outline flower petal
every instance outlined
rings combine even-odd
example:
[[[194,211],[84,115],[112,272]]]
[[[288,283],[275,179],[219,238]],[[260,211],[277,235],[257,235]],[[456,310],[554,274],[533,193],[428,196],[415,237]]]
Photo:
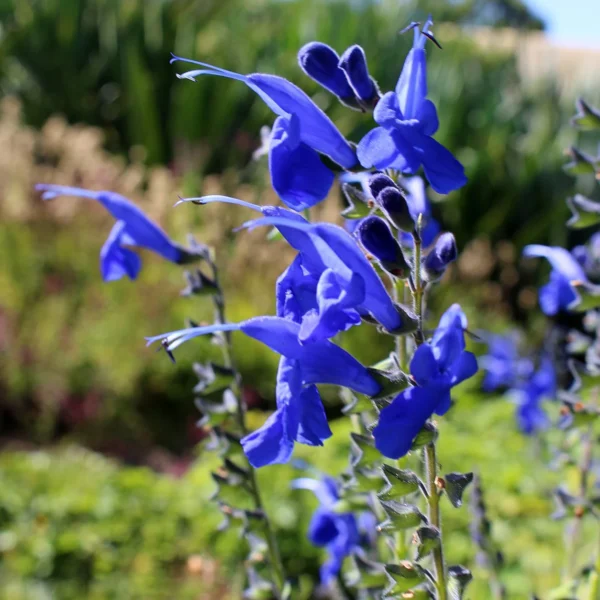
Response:
[[[439,369],[431,347],[429,344],[423,344],[418,347],[414,354],[410,364],[410,371],[418,384],[422,386],[426,385],[431,380],[439,375]]]
[[[241,439],[241,445],[251,465],[256,468],[272,464],[279,464],[288,462],[293,451],[294,441],[288,434],[286,426],[287,412],[287,408],[281,408],[276,411],[270,416],[262,427]]]
[[[587,278],[581,266],[569,251],[561,247],[555,246],[546,246],[538,244],[533,244],[525,247],[523,251],[523,256],[528,257],[541,257],[546,258],[554,270],[561,274],[565,278],[570,281],[576,280],[584,282],[587,282]]]
[[[357,149],[357,154],[361,164],[366,168],[375,167],[379,169],[385,169],[395,161],[398,156],[398,151],[395,143],[389,131],[381,127],[377,127],[366,134],[359,143]]]
[[[107,282],[114,281],[126,276],[133,280],[136,278],[141,268],[141,258],[134,252],[129,249],[122,246],[125,235],[125,230],[126,224],[122,221],[117,221],[113,227],[109,235],[100,252],[100,267],[103,280]]]

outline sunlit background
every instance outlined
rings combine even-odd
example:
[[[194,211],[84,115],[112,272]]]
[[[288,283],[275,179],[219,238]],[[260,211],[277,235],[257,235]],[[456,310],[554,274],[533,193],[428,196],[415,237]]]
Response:
[[[429,47],[429,90],[441,116],[438,138],[464,163],[470,184],[444,198],[431,194],[436,215],[456,237],[462,255],[431,299],[432,316],[459,297],[474,330],[522,327],[532,348],[542,339],[546,322],[537,308],[537,285],[544,274],[519,258],[525,243],[575,244],[563,226],[569,214],[564,202],[576,183],[562,169],[565,148],[575,143],[595,154],[597,140],[578,135],[567,126],[578,94],[600,104],[600,2],[580,0],[424,0],[417,2],[393,0],[5,0],[0,3],[0,539],[0,597],[12,600],[58,598],[240,598],[240,574],[232,569],[243,554],[235,535],[215,533],[221,515],[208,500],[215,489],[209,473],[216,461],[204,449],[193,397],[192,362],[209,358],[216,350],[203,340],[181,349],[176,366],[144,345],[144,336],[180,328],[187,318],[211,321],[210,301],[179,297],[184,284],[182,271],[145,252],[140,280],[102,284],[97,257],[113,221],[98,205],[71,197],[43,204],[33,184],[46,182],[117,191],[134,200],[181,243],[188,233],[217,248],[232,320],[274,312],[273,283],[293,254],[280,242],[264,242],[264,232],[233,233],[250,213],[232,206],[173,206],[178,197],[222,193],[266,205],[279,202],[270,187],[265,159],[253,160],[262,126],[273,121],[268,109],[242,83],[206,77],[194,83],[177,79],[178,66],[168,64],[171,51],[243,73],[258,71],[283,75],[309,92],[349,139],[358,140],[372,126],[369,119],[340,105],[301,73],[295,52],[308,41],[321,40],[340,50],[356,42],[365,48],[371,72],[385,91],[394,87],[411,39],[397,34],[407,23],[432,13],[443,50]],[[557,481],[540,457],[542,451],[517,431],[510,401],[480,394],[478,377],[457,395],[457,405],[443,424],[441,451],[449,467],[469,465],[484,475],[496,540],[506,556],[505,576],[511,600],[541,595],[557,582],[561,525],[549,520],[549,491]],[[314,499],[289,489],[293,467],[270,467],[260,472],[286,563],[308,599],[312,596],[323,554],[304,539]],[[253,427],[263,422],[273,404],[275,355],[241,335],[235,342]],[[317,462],[321,470],[338,475],[347,465],[348,424],[340,416],[340,400],[332,392],[326,395],[334,436],[321,451],[299,448],[296,456]],[[478,570],[468,530],[469,510],[445,514],[453,561],[468,565],[476,576],[468,598],[488,598],[484,570]],[[342,340],[364,362],[378,360],[389,348],[363,328]],[[314,216],[337,221],[342,200],[336,188]],[[591,193],[593,182],[581,180],[578,191]]]

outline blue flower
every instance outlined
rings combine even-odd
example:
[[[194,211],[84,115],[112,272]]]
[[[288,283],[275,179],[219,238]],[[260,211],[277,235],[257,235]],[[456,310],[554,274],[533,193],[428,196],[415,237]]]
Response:
[[[518,353],[517,345],[513,337],[507,336],[493,335],[488,338],[488,353],[479,360],[485,374],[482,386],[484,391],[491,392],[499,388],[509,388],[514,387],[525,378],[529,378],[533,371],[533,362],[527,358],[521,358]]]
[[[525,247],[522,254],[527,257],[545,257],[551,265],[552,269],[550,277],[550,282],[541,288],[539,294],[539,301],[543,312],[548,316],[552,316],[563,310],[571,310],[579,303],[579,295],[575,288],[575,284],[590,285],[581,265],[571,253],[563,248],[533,244]]]
[[[356,153],[329,118],[303,91],[286,79],[273,75],[259,73],[243,75],[200,62],[173,56],[171,62],[180,61],[199,65],[204,68],[182,73],[178,77],[194,81],[199,75],[214,75],[242,81],[259,96],[278,117],[272,131],[269,153],[269,166],[274,189],[285,203],[292,209],[301,211],[323,200],[327,195],[334,179],[333,172],[322,164],[318,153],[329,156],[333,161],[345,168],[353,168],[357,162]]]
[[[295,442],[313,446],[322,446],[324,440],[332,436],[319,393],[315,385],[302,386],[302,367],[299,361],[281,356],[277,377],[276,394],[277,410],[270,416],[262,427],[242,439],[241,444],[250,463],[256,468],[271,464],[286,463],[290,459]]]
[[[360,547],[362,537],[359,528],[360,523],[354,514],[336,512],[336,505],[340,498],[337,484],[335,480],[329,477],[325,477],[321,480],[303,478],[293,481],[292,486],[297,489],[307,489],[313,491],[320,504],[313,515],[309,527],[308,538],[313,545],[326,548],[330,558],[321,568],[320,574],[322,583],[326,584],[334,578],[340,572],[344,559],[349,556]]]
[[[446,232],[438,237],[432,250],[427,255],[423,261],[423,268],[425,277],[427,281],[432,282],[438,280],[444,273],[451,262],[455,261],[458,255],[454,234]]]
[[[96,200],[117,220],[101,250],[100,265],[102,276],[105,281],[117,280],[126,275],[132,280],[136,278],[141,267],[141,259],[127,247],[131,246],[149,249],[166,259],[177,264],[184,264],[197,260],[198,256],[174,242],[132,202],[119,194],[107,191],[93,191],[72,187],[48,184],[37,184],[36,189],[43,192],[42,197],[45,201],[60,196],[76,196]]]
[[[256,317],[237,324],[218,324],[210,326],[190,328],[147,338],[149,344],[160,340],[169,354],[181,344],[196,337],[224,331],[240,331],[260,341],[282,356],[278,370],[276,391],[277,409],[261,428],[242,439],[241,443],[251,464],[256,467],[289,461],[295,442],[311,445],[321,445],[331,434],[318,391],[314,384],[325,383],[347,387],[361,393],[371,396],[378,394],[382,387],[368,369],[343,349],[326,340],[319,341],[303,346],[299,341],[300,325],[289,319],[278,317]]]
[[[352,46],[345,51],[341,58],[330,46],[319,42],[310,42],[301,48],[298,54],[298,60],[301,67],[306,74],[332,93],[337,96],[340,101],[352,108],[362,110],[373,107],[379,98],[379,92],[376,84],[369,74],[365,55],[363,49],[357,45]]]
[[[415,438],[435,411],[439,416],[445,414],[451,405],[450,389],[475,374],[477,370],[477,362],[473,354],[465,350],[464,331],[467,325],[466,318],[459,305],[455,304],[445,312],[430,343],[422,344],[415,353],[410,364],[410,371],[417,385],[402,391],[391,403],[381,411],[378,424],[373,431],[376,446],[385,457],[397,459],[405,455],[410,449]]]
[[[374,110],[374,119],[380,126],[370,131],[359,143],[357,153],[363,167],[382,169],[395,169],[404,173],[415,174],[422,164],[426,176],[434,190],[440,193],[447,193],[463,186],[467,181],[463,167],[445,147],[431,137],[438,130],[438,119],[435,107],[427,97],[425,44],[432,21],[428,20],[421,33],[415,28],[413,47],[408,55],[394,92],[388,92],[381,99]]]
[[[295,320],[299,323],[301,305],[310,309],[303,317],[300,338],[303,343],[328,338],[360,322],[360,317],[372,317],[390,333],[410,332],[416,328],[416,320],[410,311],[394,303],[378,275],[352,236],[338,226],[324,223],[310,224],[298,214],[279,207],[262,207],[232,198],[220,196],[209,196],[204,198],[192,198],[184,200],[205,204],[213,202],[226,202],[250,208],[264,214],[265,218],[250,221],[243,226],[249,228],[265,225],[275,226],[290,245],[299,252],[301,258],[279,280],[277,289],[278,307],[285,307],[286,297],[294,308]],[[311,279],[316,282],[314,302],[308,297],[307,288]],[[303,290],[303,301],[299,303],[293,299],[295,286]]]
[[[553,399],[556,394],[556,374],[551,360],[546,356],[542,361],[538,369],[528,381],[515,390],[517,405],[516,417],[519,428],[524,434],[531,435],[548,427],[549,419],[541,405],[543,399]]]

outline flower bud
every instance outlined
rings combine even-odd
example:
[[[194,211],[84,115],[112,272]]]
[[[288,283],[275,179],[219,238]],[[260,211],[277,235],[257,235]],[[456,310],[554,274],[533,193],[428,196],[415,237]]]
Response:
[[[414,222],[409,210],[406,198],[398,187],[386,187],[380,191],[376,199],[377,202],[393,224],[399,229],[406,232],[412,232],[414,229]]]
[[[357,235],[363,247],[379,261],[384,269],[393,275],[400,278],[407,278],[410,272],[410,268],[403,254],[400,246],[389,227],[384,220],[376,216],[370,216],[363,219],[357,229]]]
[[[303,71],[310,77],[345,102],[355,105],[355,94],[347,79],[345,72],[340,68],[339,63],[340,59],[337,53],[328,45],[318,42],[310,42],[301,48],[298,54],[298,62]]]
[[[393,180],[388,176],[382,173],[378,173],[370,177],[368,184],[371,194],[375,200],[379,194],[384,188],[389,187],[395,188],[397,187]]]
[[[369,74],[364,50],[359,45],[353,45],[345,51],[339,61],[339,68],[343,70],[350,86],[358,99],[368,107],[373,107],[377,102],[379,98],[379,93],[376,84]]]
[[[423,262],[423,275],[425,280],[429,282],[438,280],[443,274],[450,263],[456,260],[458,254],[454,234],[446,232],[439,236],[433,248],[425,258]]]

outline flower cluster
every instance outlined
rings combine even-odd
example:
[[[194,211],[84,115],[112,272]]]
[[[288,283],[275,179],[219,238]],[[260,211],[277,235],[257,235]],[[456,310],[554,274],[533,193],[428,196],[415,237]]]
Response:
[[[414,588],[429,594],[432,584],[445,599],[449,576],[464,577],[465,569],[457,567],[447,571],[442,555],[434,435],[419,441],[420,433],[435,430],[430,421],[434,414],[443,415],[451,408],[451,389],[477,372],[477,362],[465,345],[466,317],[458,303],[447,309],[429,340],[424,327],[424,296],[429,286],[440,279],[459,253],[452,233],[443,233],[431,214],[423,180],[415,175],[421,166],[432,189],[445,194],[466,184],[464,169],[452,154],[432,137],[438,129],[437,109],[427,97],[426,40],[434,40],[430,18],[421,30],[413,23],[414,41],[394,90],[383,94],[368,71],[365,52],[354,44],[340,55],[325,43],[311,42],[298,52],[301,69],[347,106],[373,115],[376,125],[357,145],[347,141],[332,121],[302,90],[282,77],[260,73],[243,75],[205,63],[174,56],[171,61],[191,63],[201,67],[177,76],[192,81],[205,74],[244,82],[275,113],[276,119],[266,143],[272,186],[286,207],[255,205],[235,198],[216,196],[182,199],[199,205],[222,202],[253,209],[259,215],[239,228],[274,227],[297,254],[275,285],[276,314],[233,323],[225,321],[222,297],[213,263],[205,251],[188,251],[173,243],[128,200],[108,192],[93,192],[50,185],[39,186],[47,199],[60,194],[89,197],[102,203],[118,221],[102,253],[102,273],[106,280],[137,276],[140,264],[130,246],[143,246],[178,264],[198,257],[212,266],[211,292],[216,295],[217,323],[207,326],[195,326],[147,338],[149,344],[159,341],[170,356],[181,344],[200,336],[220,337],[228,348],[232,332],[240,332],[264,344],[280,356],[275,388],[277,409],[256,432],[246,431],[242,400],[215,405],[213,396],[199,403],[202,410],[219,416],[212,429],[216,438],[241,445],[249,464],[243,468],[227,457],[222,470],[213,476],[221,488],[241,486],[253,494],[257,510],[263,511],[252,469],[289,461],[296,443],[320,447],[331,434],[317,384],[341,386],[367,403],[362,420],[372,422],[353,439],[361,447],[352,461],[352,478],[344,485],[327,478],[320,482],[303,479],[296,486],[312,489],[321,503],[308,534],[314,544],[328,548],[331,560],[321,570],[325,582],[338,573],[345,557],[356,553],[363,541],[359,520],[351,512],[354,500],[373,514],[384,510],[390,518],[379,529],[388,532],[418,525],[427,520],[415,506],[381,501],[379,508],[358,489],[366,479],[373,485],[395,490],[398,479],[403,496],[420,490],[429,506],[430,522],[415,532],[423,542],[416,561],[385,567],[378,561],[370,565],[380,589],[389,575],[405,592]],[[332,340],[354,327],[374,325],[397,346],[391,360],[375,367],[365,366]],[[339,172],[341,182],[356,201],[351,218],[357,222],[346,229],[329,223],[310,223],[307,210],[327,196]],[[199,385],[204,394],[239,391],[239,379],[227,354],[224,367],[198,368],[211,381]],[[396,459],[423,445],[427,460],[428,491],[416,474],[382,466],[382,457]],[[473,477],[450,473],[448,495],[457,507],[464,487]],[[432,552],[437,576],[427,579],[419,561]],[[274,538],[267,530],[266,539],[276,581],[278,571]],[[237,437],[223,430],[229,414],[237,414]],[[397,578],[409,577],[411,583],[398,584]],[[341,500],[347,501],[348,510],[340,509]],[[361,499],[348,500],[355,492]]]

